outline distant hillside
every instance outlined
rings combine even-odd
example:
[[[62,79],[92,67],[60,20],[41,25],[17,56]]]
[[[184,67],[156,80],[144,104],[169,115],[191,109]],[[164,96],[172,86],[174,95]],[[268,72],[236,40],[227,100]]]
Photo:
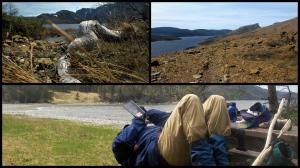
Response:
[[[179,37],[190,36],[197,36],[195,35],[204,36],[214,36],[223,35],[228,33],[232,31],[227,29],[217,30],[199,29],[191,30],[187,29],[183,29],[171,27],[158,27],[156,28],[151,28],[151,34],[158,35],[166,35]]]
[[[92,8],[83,8],[74,12],[73,12],[66,10],[62,10],[57,12],[53,14],[42,14],[38,16],[37,17],[37,18],[45,20],[50,20],[55,23],[60,24],[64,23],[68,24],[75,23],[79,23],[84,20],[97,20],[101,23],[107,23],[123,21],[140,19],[145,20],[149,19],[149,6],[145,3],[135,2],[127,3],[120,2],[116,3],[111,3],[99,6],[100,7]]]
[[[222,95],[223,96],[227,99],[236,100],[259,100],[263,99],[264,100],[268,98],[268,93],[267,89],[264,89],[258,86],[252,85],[212,85],[208,86],[205,92],[209,95],[214,94]],[[288,94],[287,92],[280,92],[278,91],[277,93],[278,99],[282,99],[284,96],[285,98],[289,95]],[[294,93],[292,93],[292,98],[297,98],[298,96],[298,94]]]
[[[174,36],[160,35],[151,35],[151,42],[158,41],[169,41],[174,40],[178,40],[181,38]]]
[[[160,72],[158,77],[153,78],[152,82],[156,82],[160,83],[164,82],[177,83],[179,82],[184,83],[188,82],[199,83],[232,83],[281,83],[293,83],[298,81],[298,17],[286,21],[275,23],[269,26],[260,28],[258,24],[244,26],[222,37],[203,43],[199,47],[178,52],[162,55],[158,57],[152,58],[152,61],[158,61],[161,66],[151,67],[151,73]]]
[[[74,24],[79,23],[84,20],[83,19],[75,13],[67,10],[62,10],[58,12],[57,12],[54,14],[42,14],[36,17],[39,19],[46,20],[50,20],[55,23],[58,24]]]
[[[222,36],[232,31],[230,30],[224,29],[220,30],[216,30],[200,29],[193,30],[176,28],[172,27],[158,27],[156,28],[151,28],[151,41],[156,41],[158,40],[157,37],[176,37],[195,36]]]
[[[240,34],[255,30],[256,29],[261,28],[257,22],[256,24],[254,24],[243,26],[227,34],[229,35]]]
[[[108,4],[100,6],[94,9],[92,8],[83,8],[79,10],[76,11],[76,14],[85,20],[97,20],[102,23],[112,22],[114,21],[123,20],[140,19],[145,20],[149,19],[149,7],[146,3],[134,2],[129,3],[120,2],[118,3]]]

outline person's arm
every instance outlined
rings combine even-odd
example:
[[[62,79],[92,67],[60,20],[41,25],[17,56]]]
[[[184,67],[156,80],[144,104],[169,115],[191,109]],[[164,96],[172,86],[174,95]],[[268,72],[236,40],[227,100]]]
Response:
[[[135,141],[136,143],[139,134],[145,127],[146,125],[144,121],[139,119],[134,118],[132,121],[132,124],[122,130],[117,136],[114,140],[112,144],[112,150],[118,163],[122,164],[123,165],[127,162],[132,153],[134,149]]]
[[[151,109],[146,112],[147,117],[147,121],[148,120],[152,123],[157,126],[159,126],[163,127],[165,123],[171,114],[172,113],[169,113],[155,109]]]
[[[216,162],[216,165],[221,166],[225,166],[229,165],[229,159],[228,152],[226,146],[226,142],[224,136],[214,134],[209,138],[209,142],[212,147],[214,155],[214,158]]]

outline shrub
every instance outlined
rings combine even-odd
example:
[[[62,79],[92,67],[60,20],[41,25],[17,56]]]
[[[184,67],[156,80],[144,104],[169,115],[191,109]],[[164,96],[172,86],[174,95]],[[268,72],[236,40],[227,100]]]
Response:
[[[35,39],[40,39],[44,33],[45,32],[45,28],[41,25],[43,25],[43,22],[41,20],[16,16],[7,15],[6,13],[2,13],[2,38],[4,39],[8,37],[9,36],[10,37],[14,35],[19,35],[29,37],[31,37]]]

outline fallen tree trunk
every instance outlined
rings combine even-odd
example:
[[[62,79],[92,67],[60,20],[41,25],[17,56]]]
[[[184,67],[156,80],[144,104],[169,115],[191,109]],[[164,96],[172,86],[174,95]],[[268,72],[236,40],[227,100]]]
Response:
[[[68,72],[71,64],[69,60],[74,52],[75,52],[79,49],[84,52],[94,49],[99,39],[121,39],[122,35],[122,32],[120,31],[111,30],[100,24],[98,21],[94,20],[90,20],[88,21],[84,21],[80,23],[79,30],[79,35],[81,36],[75,39],[70,35],[52,23],[50,24],[56,29],[70,41],[72,41],[68,46],[66,55],[62,55],[58,60],[57,66],[58,74],[60,77],[60,81],[63,83],[81,83],[79,80],[71,76]]]

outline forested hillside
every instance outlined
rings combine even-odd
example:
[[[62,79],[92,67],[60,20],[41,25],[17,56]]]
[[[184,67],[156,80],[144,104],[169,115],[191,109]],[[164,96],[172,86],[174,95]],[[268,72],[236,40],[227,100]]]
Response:
[[[198,95],[204,101],[209,95],[216,94],[223,95],[226,99],[237,100],[250,100],[267,99],[267,90],[266,90],[254,85],[242,85],[244,86],[232,85],[221,86],[213,85],[151,85],[153,86],[139,85],[74,85],[50,85],[5,85],[1,87],[3,91],[2,96],[2,101],[5,103],[38,103],[53,102],[54,93],[59,92],[68,92],[75,91],[96,93],[100,95],[97,101],[102,102],[125,102],[131,99],[141,103],[161,103],[178,101],[183,95],[191,93]],[[287,96],[287,92],[277,92],[278,99]],[[293,98],[298,97],[294,92],[292,95]]]

